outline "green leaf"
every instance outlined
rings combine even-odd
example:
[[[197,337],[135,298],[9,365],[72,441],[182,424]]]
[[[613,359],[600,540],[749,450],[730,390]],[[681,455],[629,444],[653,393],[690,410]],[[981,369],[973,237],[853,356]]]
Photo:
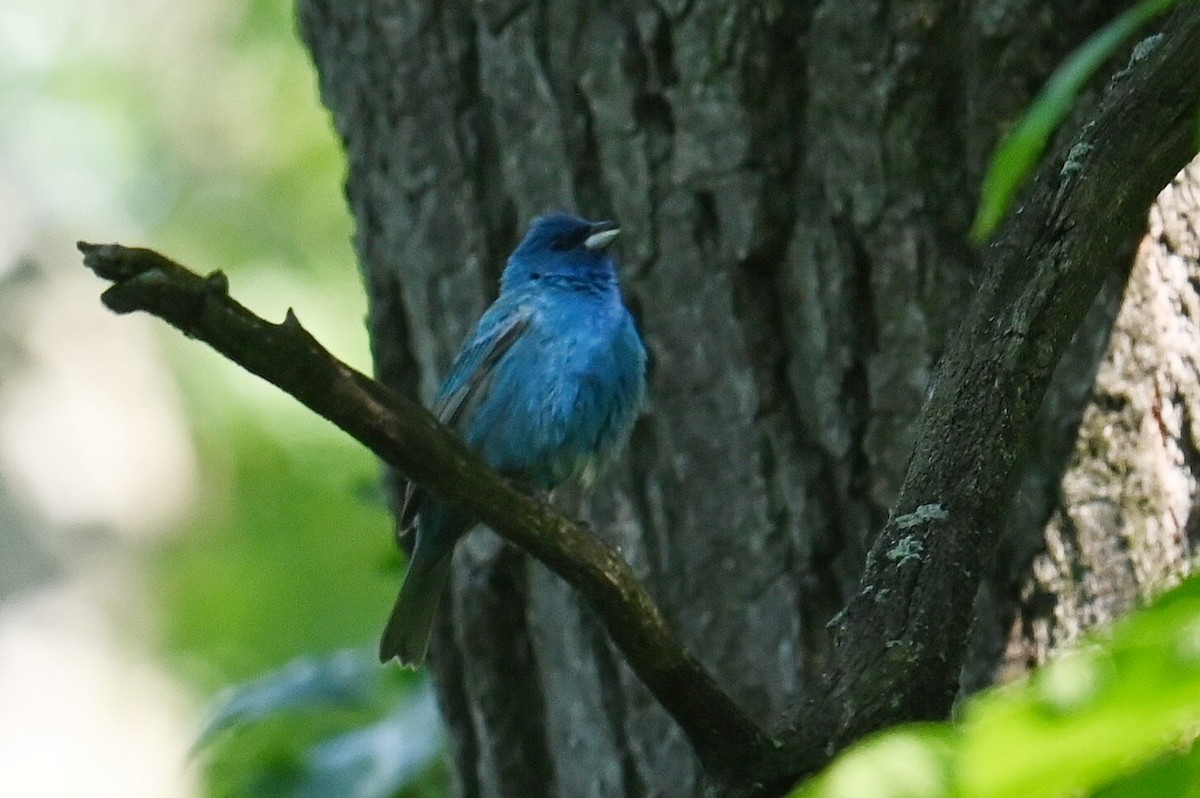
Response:
[[[305,657],[294,661],[279,670],[231,689],[220,698],[212,715],[199,734],[194,750],[202,749],[224,730],[237,726],[255,722],[284,711],[335,706],[364,707],[377,691],[379,667],[372,657],[361,651],[345,650],[328,657]]]
[[[962,793],[980,798],[1035,798],[1093,789],[1162,754],[1200,721],[1200,582],[1191,580],[1112,629],[1111,637],[1073,651],[1038,671],[1030,680],[1014,687],[989,691],[970,702],[964,714],[958,763]]]
[[[427,685],[410,700],[379,722],[324,741],[313,747],[306,758],[304,775],[297,780],[289,794],[293,798],[388,798],[413,784],[440,754],[443,746],[443,732],[432,690]]]
[[[1093,798],[1144,798],[1149,795],[1158,798],[1200,798],[1200,747],[1193,747],[1190,751],[1158,759],[1142,769],[1118,779],[1095,793]]]
[[[950,729],[940,724],[910,726],[868,739],[854,746],[836,760],[831,767],[790,794],[789,798],[919,798],[948,795],[951,782],[951,767],[954,735]]]
[[[827,769],[792,793],[791,798],[1050,798],[1093,795],[1097,798],[1131,798],[1139,796],[1200,798],[1200,757],[1195,750],[1184,752],[1200,728],[1200,578],[1193,578],[1118,624],[1034,673],[1028,680],[984,691],[966,702],[960,723],[901,726],[853,746]]]
[[[980,205],[970,233],[971,239],[980,244],[992,235],[1008,211],[1018,190],[1039,160],[1050,137],[1070,111],[1079,92],[1098,67],[1144,24],[1173,5],[1178,0],[1145,0],[1120,15],[1074,51],[1051,77],[1024,116],[996,150],[984,179]],[[1135,49],[1133,61],[1139,57]]]

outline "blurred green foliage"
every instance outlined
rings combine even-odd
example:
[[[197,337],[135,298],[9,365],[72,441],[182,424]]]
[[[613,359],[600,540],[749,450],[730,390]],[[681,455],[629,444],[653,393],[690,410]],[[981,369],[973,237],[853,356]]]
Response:
[[[202,271],[219,268],[229,273],[234,293],[264,315],[279,317],[293,304],[308,326],[342,356],[365,367],[364,303],[349,243],[351,226],[341,193],[343,164],[339,146],[317,98],[313,71],[293,31],[292,6],[285,0],[217,4],[221,11],[187,22],[197,27],[193,51],[181,51],[166,72],[114,76],[79,63],[62,75],[63,92],[120,112],[135,123],[136,171],[132,208],[142,211],[153,245]],[[151,580],[162,618],[164,651],[201,687],[209,689],[277,667],[300,653],[363,644],[375,634],[392,598],[399,562],[390,545],[390,524],[379,497],[370,493],[379,473],[374,459],[348,438],[218,356],[164,328],[162,340],[171,353],[202,463],[201,494],[187,528],[149,553]]]
[[[429,773],[429,764],[439,756],[443,737],[432,690],[426,685],[397,699],[398,671],[380,669],[371,651],[348,649],[327,657],[308,656],[295,660],[283,668],[224,692],[196,745],[214,751],[211,785],[214,796],[287,796],[291,798],[390,798],[395,795],[433,797],[446,792],[445,773]]]
[[[318,439],[290,450],[253,423],[229,423],[222,429],[209,426],[205,439],[218,435],[233,448],[222,453],[204,452],[205,469],[222,468],[221,484],[207,486],[214,498],[200,500],[201,509],[188,530],[156,552],[152,574],[163,617],[165,650],[204,688],[220,687],[231,681],[250,678],[308,651],[327,651],[368,642],[378,633],[380,612],[386,614],[399,580],[400,569],[387,569],[390,539],[381,509],[367,502],[365,488],[373,477],[373,467],[353,448]]]
[[[1200,795],[1200,757],[1192,745],[1200,728],[1200,578],[1193,578],[1105,632],[1096,635],[1019,683],[989,689],[968,700],[957,723],[912,725],[891,730],[851,748],[823,773],[793,792],[791,798],[1054,798],[1069,796],[1171,798]]]
[[[245,683],[281,703],[262,702],[261,714],[229,712],[225,728],[200,753],[209,795],[375,795],[349,789],[382,765],[371,754],[383,734],[411,734],[422,772],[442,743],[437,723],[411,713],[416,676],[370,663],[341,677],[363,682],[355,700],[319,702],[311,685],[296,687],[294,660],[324,673],[332,652],[372,648],[399,585],[400,563],[380,490],[378,465],[367,451],[287,397],[209,351],[163,327],[160,336],[178,380],[200,461],[198,496],[183,529],[147,543],[142,554],[158,632],[155,645],[172,669],[206,701],[228,685]],[[49,150],[41,166],[47,174],[58,168],[81,197],[89,169],[118,187],[112,216],[91,214],[76,235],[109,240],[131,227],[147,237],[146,243],[200,271],[225,270],[234,296],[265,317],[279,319],[290,306],[317,338],[350,364],[369,371],[363,292],[350,245],[352,227],[343,196],[344,156],[317,94],[315,74],[296,33],[290,0],[257,0],[175,5],[135,0],[119,16],[77,3],[84,42],[56,48],[60,59],[51,70],[30,70],[45,107],[64,118],[55,128],[98,144],[86,162],[57,167]],[[403,795],[444,795],[447,775],[436,768]],[[286,681],[263,692],[273,673]],[[40,19],[44,30],[54,32],[53,20]]]

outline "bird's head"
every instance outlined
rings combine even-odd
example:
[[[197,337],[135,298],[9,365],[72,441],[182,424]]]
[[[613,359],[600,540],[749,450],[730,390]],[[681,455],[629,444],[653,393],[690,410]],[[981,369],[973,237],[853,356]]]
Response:
[[[571,287],[604,287],[616,284],[615,266],[606,249],[619,232],[619,225],[610,221],[593,222],[567,213],[557,213],[535,218],[525,237],[512,254],[501,279],[501,291],[540,281]]]

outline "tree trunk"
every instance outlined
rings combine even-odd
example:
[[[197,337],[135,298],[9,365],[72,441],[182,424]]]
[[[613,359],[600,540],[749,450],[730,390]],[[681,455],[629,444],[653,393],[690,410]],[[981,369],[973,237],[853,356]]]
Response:
[[[1078,427],[1066,423],[1072,416],[1050,420],[1056,409],[1051,404],[1042,415],[1070,434],[1058,436],[1067,443],[1054,471],[1049,499],[1030,520],[1046,520],[1036,545],[1007,560],[1009,598],[1018,602],[1005,638],[1004,673],[1021,673],[1093,626],[1111,621],[1190,572],[1200,533],[1200,516],[1194,512],[1200,475],[1200,382],[1197,377],[1200,350],[1200,164],[1198,157],[1163,191],[1149,215],[1149,233],[1140,248],[1127,284],[1113,280],[1114,290],[1106,290],[1078,338],[1089,340],[1078,348],[1104,351],[1098,369],[1091,368],[1085,381],[1068,363],[1062,368],[1059,395],[1091,388]]]
[[[825,626],[855,590],[863,559],[903,479],[932,368],[973,293],[979,258],[964,242],[986,157],[1055,65],[1123,3],[839,0],[784,2],[443,2],[299,0],[300,22],[349,161],[347,192],[368,296],[377,376],[391,385],[429,397],[469,328],[495,292],[495,279],[531,216],[563,207],[623,223],[619,259],[624,291],[652,354],[651,401],[624,456],[583,512],[597,533],[619,546],[687,644],[748,711],[770,726],[818,679],[830,647]],[[984,583],[963,684],[969,690],[1029,666],[1097,620],[1107,620],[1182,568],[1188,557],[1195,446],[1196,243],[1179,220],[1195,210],[1195,189],[1180,185],[1157,216],[1157,244],[1146,246],[1091,403],[1083,410],[1120,298],[1124,275],[1115,275],[1059,369],[1002,549]],[[704,791],[700,769],[682,733],[627,669],[595,618],[564,583],[484,531],[458,546],[453,584],[434,643],[433,666],[452,740],[457,791],[464,796],[696,795]]]

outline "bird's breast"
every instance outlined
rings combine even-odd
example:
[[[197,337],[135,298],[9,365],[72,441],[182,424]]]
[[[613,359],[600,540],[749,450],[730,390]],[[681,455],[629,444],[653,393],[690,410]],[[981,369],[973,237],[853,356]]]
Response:
[[[528,331],[506,357],[492,387],[489,419],[479,418],[487,427],[481,441],[484,457],[493,467],[515,474],[547,490],[579,475],[598,459],[606,458],[624,439],[637,413],[643,392],[644,354],[631,322],[618,299],[614,309],[611,303],[564,302],[535,314]]]

